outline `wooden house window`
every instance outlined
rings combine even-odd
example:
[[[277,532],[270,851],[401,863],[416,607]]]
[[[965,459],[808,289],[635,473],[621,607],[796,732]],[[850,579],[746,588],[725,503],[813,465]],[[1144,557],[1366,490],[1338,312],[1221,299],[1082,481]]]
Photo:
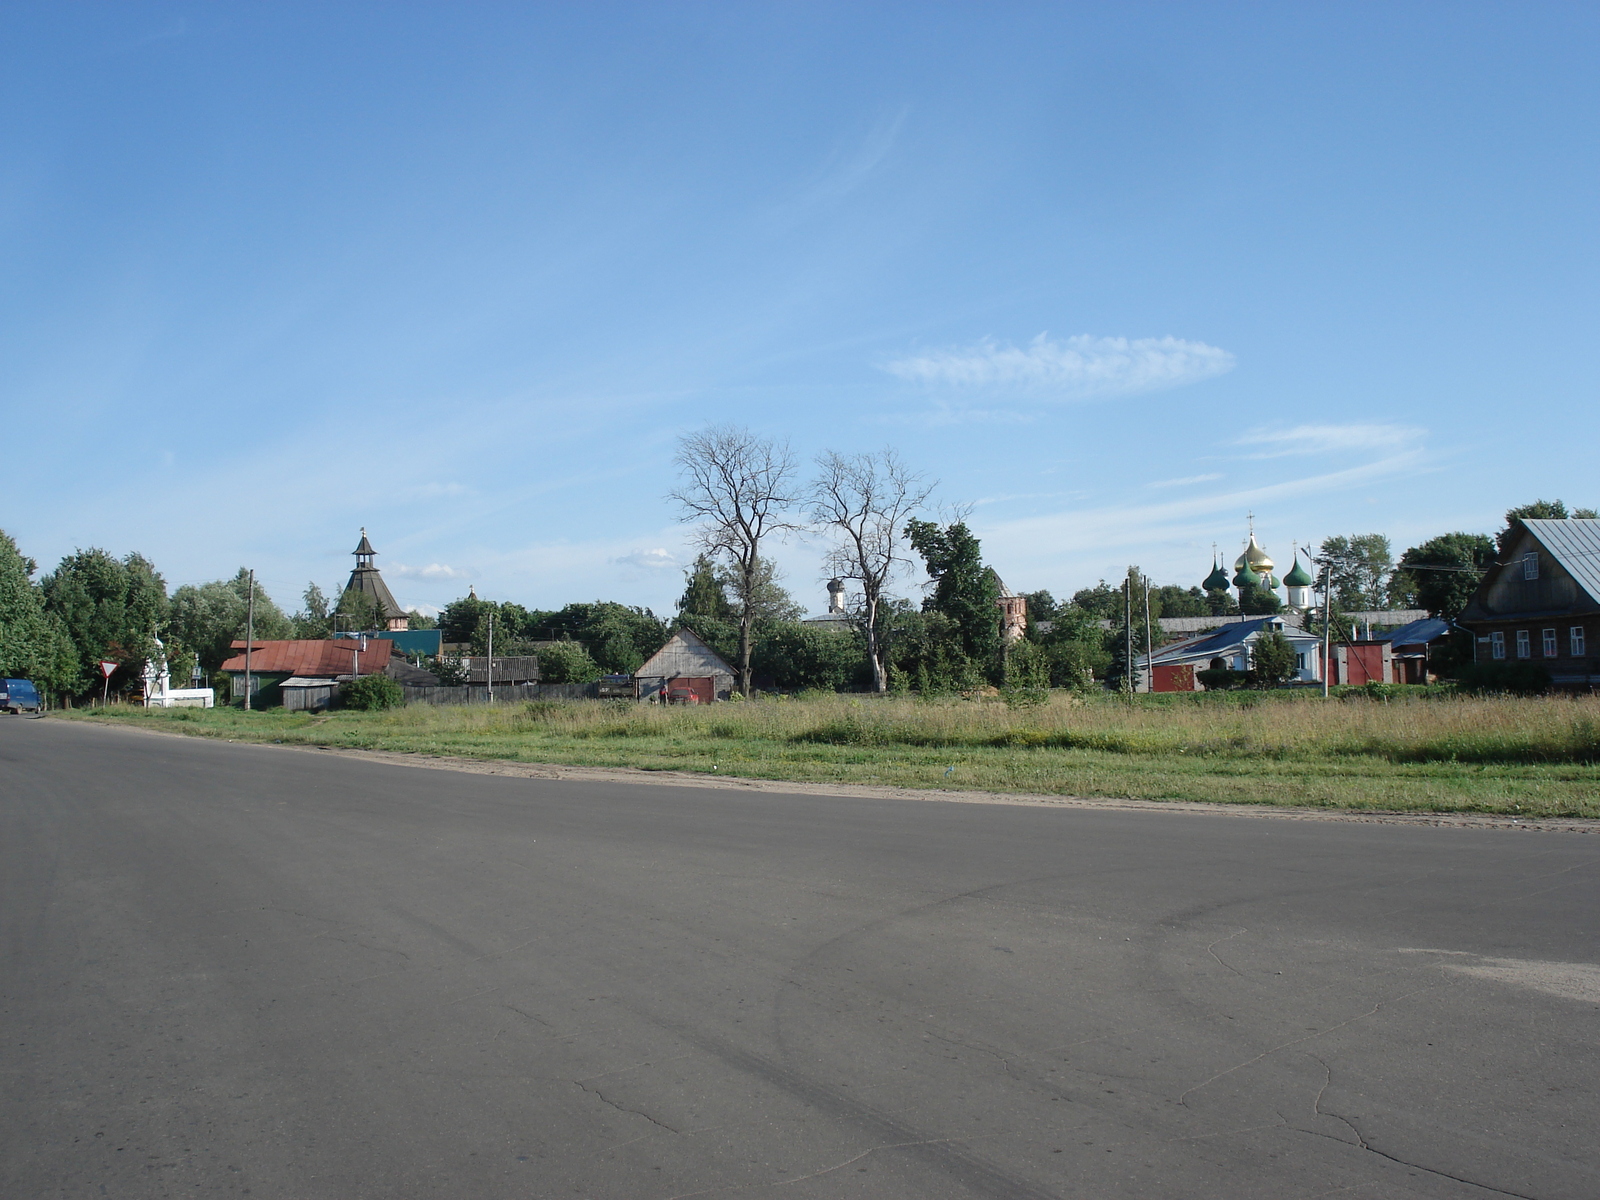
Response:
[[[1524,580],[1537,580],[1539,576],[1539,558],[1536,551],[1529,551],[1522,556],[1523,575]]]
[[[1557,629],[1544,629],[1542,633],[1543,655],[1547,658],[1555,658],[1559,655]]]
[[[1490,633],[1491,657],[1497,660],[1503,660],[1506,656],[1505,636],[1503,631],[1494,631]]]
[[[1586,653],[1585,629],[1582,625],[1569,628],[1570,655],[1574,657],[1583,657]]]
[[[1531,641],[1530,630],[1517,630],[1516,635],[1516,656],[1520,659],[1526,659],[1531,658]]]

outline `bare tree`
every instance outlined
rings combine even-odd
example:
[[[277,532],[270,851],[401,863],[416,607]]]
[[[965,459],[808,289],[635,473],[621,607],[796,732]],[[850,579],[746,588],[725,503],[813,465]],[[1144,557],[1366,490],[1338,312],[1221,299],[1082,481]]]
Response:
[[[752,689],[750,664],[755,601],[767,569],[760,553],[764,539],[799,527],[787,514],[798,501],[794,483],[795,461],[787,443],[758,437],[745,428],[720,424],[680,438],[675,459],[683,475],[679,486],[668,495],[681,507],[683,521],[698,522],[697,537],[700,546],[714,557],[722,559],[729,570],[739,611],[739,691],[748,698]]]
[[[875,454],[842,455],[829,450],[818,458],[819,475],[812,487],[811,510],[814,521],[833,532],[837,540],[826,558],[827,567],[840,579],[856,581],[863,594],[862,624],[873,673],[876,692],[888,690],[884,648],[879,642],[877,616],[884,589],[898,568],[912,562],[902,551],[906,519],[925,504],[935,485],[908,469],[891,448]]]

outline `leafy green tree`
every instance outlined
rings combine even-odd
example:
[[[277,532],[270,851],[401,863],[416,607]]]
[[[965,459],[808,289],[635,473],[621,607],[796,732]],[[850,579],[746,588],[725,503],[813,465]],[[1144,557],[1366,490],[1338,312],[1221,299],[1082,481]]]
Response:
[[[169,608],[168,627],[185,648],[195,653],[206,672],[215,672],[224,660],[233,656],[232,642],[246,637],[250,586],[248,571],[242,568],[233,579],[179,587],[174,593]],[[255,589],[254,637],[257,641],[286,639],[295,636],[295,625],[282,612],[258,582]]]
[[[941,528],[935,523],[912,519],[907,525],[907,534],[915,550],[921,555],[934,589],[924,603],[924,611],[945,616],[952,642],[944,658],[964,657],[978,676],[997,676],[1000,667],[1001,627],[998,580],[994,572],[983,564],[980,543],[963,521]]]
[[[1102,620],[1121,621],[1123,614],[1124,600],[1121,586],[1111,587],[1103,578],[1094,587],[1081,589],[1072,596],[1071,604]]]
[[[380,604],[376,598],[356,588],[347,588],[342,594],[334,614],[338,619],[338,629],[342,631],[377,631],[385,627]]]
[[[1251,586],[1241,589],[1236,611],[1245,615],[1272,615],[1282,610],[1282,603],[1279,597],[1267,587]]]
[[[1049,590],[1039,590],[1023,594],[1026,604],[1027,629],[1026,634],[1030,640],[1039,641],[1041,636],[1040,625],[1053,622],[1060,606]]]
[[[442,632],[442,641],[451,644],[472,643],[486,608],[492,605],[476,597],[475,592],[469,590],[469,595],[451,602],[440,612],[439,627]]]
[[[40,589],[30,580],[37,567],[33,559],[22,556],[12,538],[0,530],[0,676],[30,679],[42,690],[54,695],[77,694],[86,686],[78,656],[60,617],[46,611]]]
[[[1278,686],[1288,679],[1295,670],[1297,655],[1293,645],[1280,630],[1268,630],[1259,634],[1251,647],[1250,662],[1254,681],[1258,687],[1267,688]]]
[[[124,681],[139,677],[154,648],[154,641],[166,620],[168,605],[165,583],[149,561],[135,552],[119,560],[103,550],[93,549],[66,556],[56,570],[39,581],[46,611],[57,615],[77,654],[78,674],[85,680],[99,679],[99,661],[115,661],[122,665]]]
[[[1009,707],[1018,708],[1035,706],[1048,701],[1051,681],[1051,659],[1045,648],[1024,638],[1008,646],[1005,658],[1005,674],[1001,692]]]
[[[677,606],[680,615],[711,617],[720,620],[728,620],[734,616],[734,611],[719,580],[715,562],[711,555],[704,553],[697,556],[692,566],[686,573],[686,589]]]
[[[438,621],[433,617],[427,615],[416,609],[408,610],[408,628],[413,631],[426,630],[433,630],[438,628]]]
[[[1048,655],[1051,686],[1067,688],[1086,688],[1092,685],[1097,674],[1104,676],[1110,665],[1111,657],[1106,645],[1107,635],[1102,626],[1102,618],[1074,603],[1059,607],[1052,620],[1052,629],[1037,639]]]
[[[1210,615],[1206,596],[1199,587],[1184,588],[1169,584],[1153,589],[1150,595],[1152,617],[1198,617]]]
[[[1328,561],[1325,569],[1330,572],[1335,606],[1347,611],[1381,610],[1387,602],[1389,577],[1393,569],[1392,553],[1388,538],[1378,533],[1331,536],[1321,543],[1320,557]]]
[[[568,683],[586,683],[599,679],[603,672],[600,667],[579,642],[563,641],[540,647],[539,653],[539,671],[541,683],[563,684]]]
[[[326,596],[315,582],[311,582],[304,593],[302,609],[291,617],[294,638],[306,640],[321,640],[330,637],[332,628],[330,604]]]
[[[1453,621],[1462,611],[1476,590],[1484,572],[1495,560],[1496,545],[1487,535],[1458,532],[1437,536],[1404,551],[1391,584],[1391,593],[1404,607],[1423,607],[1433,616]]]
[[[788,692],[807,690],[839,691],[860,683],[870,683],[870,677],[863,680],[864,656],[863,640],[858,633],[814,628],[798,622],[783,622],[766,625],[759,634],[753,659],[757,676],[770,681],[777,690]]]

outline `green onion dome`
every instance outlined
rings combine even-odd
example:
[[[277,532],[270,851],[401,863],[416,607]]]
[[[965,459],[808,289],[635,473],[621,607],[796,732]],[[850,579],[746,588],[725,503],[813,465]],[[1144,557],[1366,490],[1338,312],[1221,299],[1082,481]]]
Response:
[[[1267,586],[1272,590],[1276,590],[1282,587],[1282,582],[1275,576],[1269,576]]]
[[[1211,591],[1226,590],[1229,585],[1229,580],[1227,575],[1215,558],[1212,572],[1205,579],[1202,586],[1204,591]]]
[[[1285,577],[1284,582],[1288,587],[1311,587],[1314,580],[1301,564],[1296,554],[1292,571]]]
[[[1233,578],[1233,585],[1240,588],[1260,586],[1263,578],[1254,572],[1247,562],[1238,569]]]

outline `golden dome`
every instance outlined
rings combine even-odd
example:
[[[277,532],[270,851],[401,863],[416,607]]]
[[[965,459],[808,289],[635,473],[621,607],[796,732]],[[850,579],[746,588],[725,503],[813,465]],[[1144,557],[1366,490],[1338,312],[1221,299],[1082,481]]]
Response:
[[[1252,533],[1249,539],[1248,545],[1242,558],[1247,561],[1256,574],[1271,575],[1276,565],[1265,550],[1260,547]]]

